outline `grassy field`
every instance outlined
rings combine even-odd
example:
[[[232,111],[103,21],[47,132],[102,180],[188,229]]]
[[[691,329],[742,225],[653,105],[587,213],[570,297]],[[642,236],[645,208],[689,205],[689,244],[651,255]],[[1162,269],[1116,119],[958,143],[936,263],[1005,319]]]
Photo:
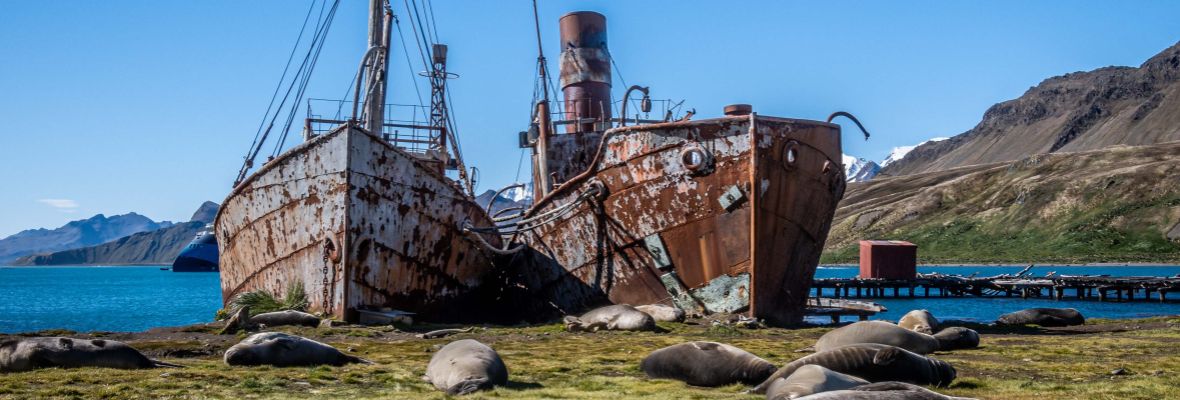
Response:
[[[53,369],[0,375],[0,398],[445,398],[443,394],[420,379],[433,352],[448,341],[473,337],[497,349],[510,369],[510,385],[465,398],[554,398],[755,399],[761,397],[741,394],[745,387],[697,388],[675,381],[647,379],[638,368],[639,361],[653,349],[690,340],[711,340],[733,344],[781,365],[805,354],[794,351],[810,345],[829,328],[751,330],[688,324],[664,323],[665,333],[565,333],[558,324],[516,328],[508,327],[487,328],[443,339],[423,340],[392,328],[351,327],[326,329],[294,328],[288,332],[314,337],[372,361],[377,364],[309,368],[227,367],[220,359],[222,351],[245,335],[219,336],[206,329],[175,329],[136,334],[86,334],[128,342],[150,355],[188,367],[183,369],[127,370],[95,369]],[[941,393],[985,399],[1149,399],[1180,398],[1180,350],[1180,319],[1159,318],[1127,321],[1093,321],[1079,328],[1043,330],[1031,328],[1006,330],[974,325],[983,334],[981,348],[933,355],[956,366],[959,378]],[[1111,375],[1116,368],[1125,368],[1127,375]]]

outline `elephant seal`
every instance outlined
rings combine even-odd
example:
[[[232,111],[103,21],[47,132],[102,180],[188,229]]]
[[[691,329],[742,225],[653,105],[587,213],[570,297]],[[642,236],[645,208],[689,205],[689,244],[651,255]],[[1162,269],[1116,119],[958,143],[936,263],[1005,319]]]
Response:
[[[815,351],[824,351],[851,344],[864,343],[874,343],[895,346],[920,354],[927,354],[940,350],[948,350],[977,347],[979,339],[977,332],[966,328],[954,327],[945,329],[934,335],[925,334],[905,329],[897,325],[882,321],[861,321],[831,331],[823,335],[817,342],[815,346]]]
[[[296,326],[300,326],[317,327],[320,323],[320,318],[314,315],[304,312],[293,310],[285,310],[273,312],[263,313],[255,315],[249,318],[250,323],[264,325],[268,327],[291,325]]]
[[[932,334],[939,330],[939,321],[927,310],[923,309],[921,310],[913,310],[904,315],[898,322],[897,325],[905,329],[926,334]]]
[[[773,364],[746,351],[730,345],[720,343],[703,341],[695,341],[670,346],[654,351],[640,362],[640,367],[650,378],[679,380],[693,386],[713,387],[727,385],[739,382],[753,384],[761,382],[771,375],[776,369]]]
[[[788,400],[823,392],[848,389],[870,383],[865,380],[857,377],[833,371],[819,365],[803,365],[788,377],[775,380],[769,387],[767,394],[767,400]]]
[[[1044,327],[1059,327],[1066,326],[1081,325],[1085,323],[1085,319],[1082,314],[1075,309],[1071,308],[1032,308],[1001,315],[996,322],[997,325],[1023,325],[1027,324],[1038,325]]]
[[[686,317],[686,313],[679,308],[660,304],[652,304],[634,307],[636,309],[650,315],[657,321],[664,322],[683,322]]]
[[[371,362],[357,357],[346,355],[329,345],[298,336],[277,332],[265,332],[255,334],[230,347],[225,353],[224,361],[227,365],[238,366],[271,365],[279,367],[327,365],[340,366],[350,363],[360,363],[371,364]]]
[[[979,346],[980,338],[979,333],[969,328],[961,327],[948,327],[933,335],[939,342],[939,349],[944,351],[951,350],[976,348]]]
[[[819,393],[799,398],[797,400],[977,400],[972,398],[954,397],[943,395],[915,385],[901,382],[881,382],[872,383],[845,390],[838,390]]]
[[[648,331],[656,331],[655,319],[650,315],[625,304],[600,307],[590,311],[579,317],[568,316],[564,318],[566,329],[571,332],[583,331],[592,332],[601,330]]]
[[[125,343],[100,339],[89,340],[60,337],[36,337],[0,341],[0,372],[19,372],[51,367],[68,368],[91,367],[127,369],[141,369],[163,367],[182,367],[151,359]]]
[[[496,351],[488,346],[470,338],[449,343],[441,349],[431,358],[423,379],[449,395],[463,395],[479,390],[490,389],[496,385],[503,385],[507,383],[508,373],[506,366]]]
[[[864,343],[843,346],[809,355],[796,360],[781,368],[751,391],[763,395],[775,380],[789,376],[800,367],[813,364],[822,366],[834,371],[859,377],[871,382],[898,381],[919,384],[931,384],[939,386],[949,385],[956,375],[955,369],[949,364],[943,361],[923,356],[898,347],[880,344]]]

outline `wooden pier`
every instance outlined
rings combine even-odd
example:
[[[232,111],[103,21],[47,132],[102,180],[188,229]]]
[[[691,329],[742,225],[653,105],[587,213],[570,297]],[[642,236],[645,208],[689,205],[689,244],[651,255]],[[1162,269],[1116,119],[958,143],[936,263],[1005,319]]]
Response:
[[[1006,297],[1062,299],[1073,298],[1080,300],[1115,301],[1151,301],[1166,302],[1168,292],[1180,290],[1180,277],[1149,277],[1077,276],[1049,274],[1042,277],[1030,277],[1025,275],[1029,268],[1018,274],[983,277],[937,274],[919,274],[913,279],[886,279],[832,278],[814,279],[812,297],[852,298],[981,297]]]
[[[864,321],[869,317],[878,313],[887,311],[887,308],[877,303],[840,299],[814,297],[808,299],[807,306],[805,314],[809,316],[827,316],[831,318],[833,324],[839,324],[842,316],[856,316],[859,320]]]

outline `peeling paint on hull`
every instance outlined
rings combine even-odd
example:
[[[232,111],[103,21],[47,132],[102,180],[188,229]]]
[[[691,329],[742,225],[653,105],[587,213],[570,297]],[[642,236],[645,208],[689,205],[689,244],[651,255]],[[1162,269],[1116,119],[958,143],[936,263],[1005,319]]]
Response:
[[[533,312],[570,313],[604,302],[636,304],[672,303],[672,297],[660,277],[672,271],[702,305],[701,309],[744,309],[749,315],[782,325],[800,322],[807,293],[844,184],[838,161],[841,153],[840,127],[827,123],[750,115],[629,127],[607,131],[589,169],[577,176],[562,176],[561,160],[585,161],[575,148],[558,146],[548,157],[559,180],[569,179],[527,212],[531,217],[572,202],[592,185],[602,184],[607,196],[578,205],[572,213],[513,238],[529,246],[513,260],[518,269],[514,275],[526,298],[544,299],[544,306]],[[644,239],[658,234],[672,264],[662,269]],[[696,166],[686,155],[698,151],[706,156],[707,166]]]
[[[445,321],[475,318],[467,304],[477,303],[483,282],[493,267],[492,257],[459,229],[461,222],[470,221],[477,226],[491,226],[489,217],[461,188],[431,165],[357,128],[341,127],[290,150],[256,171],[227,197],[214,223],[222,258],[221,283],[224,303],[243,292],[259,289],[281,295],[290,284],[302,281],[311,303],[311,310],[354,322],[357,308],[388,308],[420,313],[427,319]],[[500,241],[489,238],[494,246]]]

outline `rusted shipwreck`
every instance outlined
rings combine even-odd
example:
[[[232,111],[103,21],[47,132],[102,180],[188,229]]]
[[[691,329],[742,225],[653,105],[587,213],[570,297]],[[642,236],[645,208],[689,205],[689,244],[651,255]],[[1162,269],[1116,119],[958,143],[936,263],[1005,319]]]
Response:
[[[233,189],[216,216],[215,229],[221,251],[221,283],[224,302],[241,293],[258,289],[280,294],[292,285],[302,283],[310,299],[310,309],[339,319],[358,320],[358,311],[392,309],[440,316],[469,317],[474,314],[452,315],[466,305],[486,304],[476,292],[494,263],[477,239],[461,231],[463,223],[490,227],[491,222],[485,211],[472,200],[472,184],[463,174],[465,168],[456,148],[445,110],[446,46],[434,45],[431,54],[432,104],[429,123],[415,125],[386,121],[385,93],[392,15],[387,1],[373,0],[370,4],[369,45],[358,74],[352,118],[337,120],[309,116],[304,127],[305,142],[278,155],[247,176],[257,149],[253,147]],[[460,179],[448,178],[446,170],[458,171]],[[491,246],[499,246],[499,238],[483,239]]]
[[[561,41],[560,83],[564,97],[564,111],[551,118],[547,91],[537,104],[533,128],[522,144],[533,149],[533,180],[537,201],[515,222],[498,227],[515,242],[514,277],[522,297],[562,314],[603,302],[636,304],[665,303],[705,313],[744,313],[778,325],[801,322],[813,275],[837,205],[846,187],[841,161],[841,127],[832,123],[758,115],[747,105],[727,106],[722,117],[698,120],[686,118],[646,121],[626,116],[630,93],[643,92],[638,108],[648,113],[651,102],[646,88],[633,86],[622,99],[620,116],[612,119],[611,62],[607,48],[605,16],[591,12],[573,12],[560,18]],[[541,55],[541,77],[545,79],[544,59]]]

